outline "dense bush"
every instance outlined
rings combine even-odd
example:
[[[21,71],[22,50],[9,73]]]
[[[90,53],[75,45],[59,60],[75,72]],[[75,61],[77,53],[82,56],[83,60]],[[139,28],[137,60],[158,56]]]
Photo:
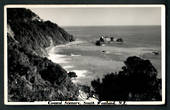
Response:
[[[75,40],[73,36],[68,33],[63,29],[56,24],[51,22],[52,21],[44,21],[39,18],[40,17],[31,11],[31,10],[23,8],[8,8],[7,11],[7,22],[8,24],[14,32],[15,34],[14,38],[19,42],[21,43],[19,44],[26,47],[24,48],[31,48],[36,53],[45,57],[46,53],[44,50],[45,48],[50,46],[51,45],[56,45],[61,44]],[[34,19],[35,18],[37,19]]]
[[[149,60],[144,60],[138,57],[134,56],[133,57],[129,57],[125,62],[125,66],[123,68],[122,66],[122,71],[120,71],[117,73],[111,73],[104,76],[101,81],[98,79],[92,81],[91,84],[94,89],[95,92],[98,96],[100,101],[101,100],[121,100],[128,101],[126,100],[134,101],[132,100],[141,101],[146,101],[157,100],[161,100],[161,96],[160,92],[161,88],[161,79],[158,79],[157,76],[157,71],[154,67]]]
[[[24,19],[31,20],[32,20],[33,17],[35,17],[39,18],[36,14],[32,12],[28,9],[22,8],[8,8],[7,11],[7,16],[8,14],[7,18],[8,22],[12,22],[18,20],[19,20],[23,21]]]
[[[35,14],[28,9],[20,8],[8,8],[7,10],[8,34],[7,32],[8,50],[8,101],[16,102],[27,101],[49,101],[54,100],[58,101],[69,100],[77,100],[78,94],[78,87],[73,84],[70,78],[67,73],[60,65],[56,64],[44,57],[46,52],[45,48],[51,45],[55,45],[68,42],[73,40],[73,36],[66,32],[56,24],[49,21],[43,21]]]
[[[31,53],[21,46],[13,41],[9,35],[8,38],[8,97],[9,101],[39,101],[60,100],[77,100],[78,90],[78,88],[72,83],[70,78],[67,74],[66,70],[65,70],[59,65],[52,62],[46,58],[40,57]]]

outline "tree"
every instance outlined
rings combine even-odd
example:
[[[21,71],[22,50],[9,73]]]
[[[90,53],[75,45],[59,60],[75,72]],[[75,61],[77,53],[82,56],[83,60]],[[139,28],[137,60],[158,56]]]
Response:
[[[154,67],[149,60],[145,60],[135,56],[131,57],[129,57],[125,62],[125,66],[122,67],[122,70],[117,73],[112,73],[105,75],[102,79],[102,81],[99,80],[101,79],[93,80],[91,83],[92,86],[95,92],[98,96],[100,101],[105,100],[122,100],[126,101],[129,100],[134,101],[132,100],[138,101],[138,100],[142,101],[161,100],[161,96],[160,92],[161,88],[161,79],[158,79],[157,76],[157,71]]]

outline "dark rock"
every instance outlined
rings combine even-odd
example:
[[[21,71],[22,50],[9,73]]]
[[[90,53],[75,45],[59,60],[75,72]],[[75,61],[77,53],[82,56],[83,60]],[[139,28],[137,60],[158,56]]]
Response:
[[[103,37],[100,37],[100,40],[98,41],[103,42],[105,41]]]
[[[114,41],[114,37],[110,37],[111,41]]]
[[[69,72],[68,75],[70,78],[75,77],[77,77],[76,73],[74,72]]]
[[[101,42],[98,40],[97,39],[96,44],[97,46],[101,46]]]
[[[160,52],[156,51],[151,52],[155,55],[159,55],[159,53]]]
[[[96,41],[96,46],[104,46],[104,42],[102,42],[99,40]]]
[[[123,42],[123,39],[121,38],[119,38],[115,41],[118,42]]]
[[[100,40],[97,40],[95,44],[98,46],[104,46],[104,44],[109,44],[115,42],[119,43],[123,43],[123,39],[121,38],[115,38],[111,36],[112,37],[108,36],[103,36],[98,39]]]

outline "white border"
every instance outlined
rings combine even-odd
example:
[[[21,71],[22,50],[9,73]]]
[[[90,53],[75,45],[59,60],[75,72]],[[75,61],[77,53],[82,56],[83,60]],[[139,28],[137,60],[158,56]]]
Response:
[[[127,101],[126,104],[129,105],[161,105],[165,104],[165,78],[166,66],[165,61],[166,55],[165,51],[166,47],[165,36],[165,5],[159,4],[161,5],[21,5],[17,4],[19,5],[8,5],[4,6],[4,104],[7,105],[50,105],[47,103],[49,103],[48,101],[34,102],[8,102],[8,80],[7,60],[7,23],[7,8],[44,8],[102,8],[100,7],[107,8],[114,8],[119,7],[123,8],[132,7],[138,8],[136,7],[160,7],[161,9],[161,47],[162,45],[161,52],[161,57],[162,61],[161,61],[162,79],[162,101]],[[54,101],[56,102],[60,102],[63,103],[58,105],[77,105],[75,104],[70,104],[66,103],[69,101]],[[74,101],[75,102],[79,102],[81,106],[82,105],[86,105],[84,104],[84,101]],[[96,103],[92,105],[97,105],[97,103],[98,102],[94,102]],[[120,104],[114,104],[117,105],[122,105]],[[70,102],[74,102],[72,101],[70,101]],[[115,102],[118,103],[118,101]],[[102,105],[100,104],[98,104],[98,105]],[[110,105],[109,103],[108,105]]]

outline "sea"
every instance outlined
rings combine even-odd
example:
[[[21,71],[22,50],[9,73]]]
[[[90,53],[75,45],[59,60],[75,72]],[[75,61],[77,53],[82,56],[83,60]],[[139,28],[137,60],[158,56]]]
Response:
[[[161,26],[85,26],[87,27],[78,26],[70,27],[62,27],[66,31],[74,36],[77,39],[73,42],[65,45],[57,46],[53,47],[49,53],[49,58],[56,63],[59,63],[64,68],[68,71],[72,71],[76,73],[78,77],[73,79],[74,83],[86,85],[90,85],[93,79],[105,77],[103,76],[112,72],[116,73],[121,70],[122,66],[125,66],[124,62],[128,57],[133,56],[138,56],[144,59],[150,60],[153,65],[158,71],[158,75],[157,77],[161,78]],[[108,45],[100,46],[96,46],[95,43],[101,36],[111,36],[115,38],[123,38],[123,43],[113,43]],[[153,52],[159,52],[155,55]]]
[[[140,47],[152,47],[161,48],[161,26],[100,26],[96,27],[94,26],[84,27],[80,27],[76,26],[78,27],[63,27],[67,32],[71,34],[77,38],[89,41],[89,40],[94,41],[101,35],[115,35],[115,34],[119,36],[117,37],[123,38],[123,39],[129,46]],[[116,36],[112,36],[114,37]]]

